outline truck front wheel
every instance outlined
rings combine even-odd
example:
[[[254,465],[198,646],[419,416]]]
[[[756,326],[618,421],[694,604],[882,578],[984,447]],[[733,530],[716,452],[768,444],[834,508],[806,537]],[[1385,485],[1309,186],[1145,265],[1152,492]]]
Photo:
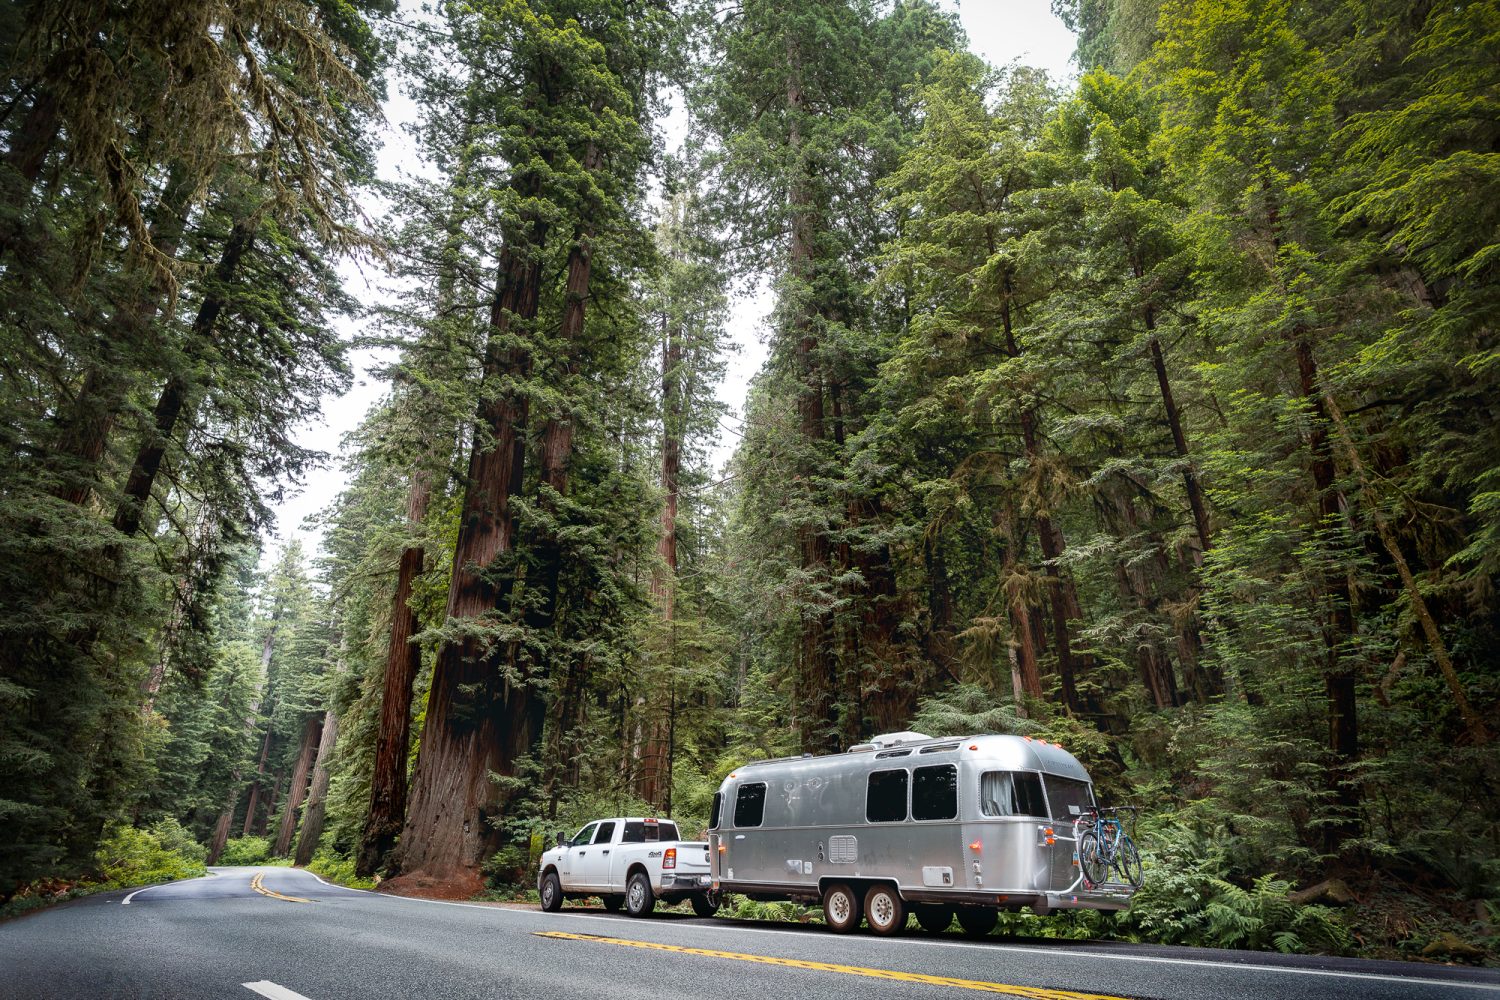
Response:
[[[547,912],[556,912],[561,909],[563,901],[563,895],[559,879],[555,872],[550,872],[544,877],[540,890],[540,897],[542,909]]]
[[[637,872],[629,879],[627,890],[625,904],[627,912],[634,917],[643,917],[650,914],[653,910],[656,902],[651,886],[649,877],[643,872]]]
[[[835,883],[828,888],[824,895],[823,906],[826,922],[831,931],[838,933],[847,933],[857,928],[861,918],[859,898],[847,884]]]

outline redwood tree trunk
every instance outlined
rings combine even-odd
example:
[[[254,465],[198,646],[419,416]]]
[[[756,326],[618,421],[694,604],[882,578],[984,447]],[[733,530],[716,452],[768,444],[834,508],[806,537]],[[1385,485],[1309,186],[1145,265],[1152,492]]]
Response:
[[[1335,569],[1329,567],[1321,585],[1329,608],[1325,627],[1325,686],[1328,716],[1328,742],[1332,759],[1326,781],[1340,812],[1337,820],[1324,826],[1324,848],[1327,853],[1336,854],[1347,839],[1358,835],[1360,825],[1357,815],[1360,797],[1352,779],[1359,751],[1355,672],[1346,661],[1342,647],[1356,632],[1347,580]],[[1327,431],[1329,419],[1310,342],[1304,332],[1297,333],[1293,345],[1298,365],[1300,389],[1313,414],[1314,422],[1308,437],[1310,464],[1318,506],[1318,532],[1327,545],[1335,544],[1335,527],[1341,516],[1336,488],[1336,472]]]
[[[282,815],[273,851],[274,856],[287,857],[291,847],[291,842],[298,823],[298,811],[304,802],[308,788],[309,773],[322,729],[317,716],[308,716],[304,723],[297,757],[293,767],[285,805]]]
[[[794,344],[794,365],[800,384],[797,405],[803,453],[798,470],[803,490],[814,491],[818,446],[825,436],[824,381],[817,355],[818,343],[814,327],[817,305],[810,299],[815,267],[814,254],[818,216],[801,125],[801,117],[807,113],[802,83],[802,55],[799,40],[789,36],[786,43],[788,62],[785,97],[789,120],[788,143],[791,177],[788,191],[789,241],[789,272],[794,284],[790,334]],[[797,655],[800,735],[803,752],[828,752],[838,750],[834,715],[837,663],[828,645],[829,617],[821,608],[807,607],[803,610],[802,632]],[[828,541],[814,523],[803,523],[797,529],[800,568],[807,579],[818,580],[825,576],[828,564]]]
[[[480,887],[478,868],[496,844],[491,820],[497,793],[488,773],[506,770],[504,737],[515,715],[501,688],[493,650],[473,636],[444,644],[438,651],[408,811],[402,831],[398,865],[402,875],[441,883],[453,894],[469,896]],[[510,501],[522,486],[529,401],[523,393],[503,392],[481,402],[466,482],[464,502],[453,561],[446,616],[449,621],[474,626],[501,605],[501,587],[482,573],[512,548],[514,527]],[[484,362],[487,381],[524,378],[530,371],[530,351],[510,343],[513,322],[530,323],[537,315],[541,280],[540,261],[523,246],[507,246],[499,260],[500,281],[490,317],[491,332]],[[545,239],[546,223],[533,222],[528,245],[539,250]]]
[[[168,378],[162,389],[153,412],[152,429],[142,438],[114,517],[114,525],[122,534],[133,535],[138,532],[168,443],[175,432],[177,423],[188,400],[191,387],[184,376],[174,371]],[[257,224],[254,219],[242,219],[235,222],[215,270],[215,279],[220,289],[232,281],[241,260],[250,247]],[[223,295],[217,292],[207,296],[200,305],[189,335],[189,344],[195,348],[208,343],[225,304]]]
[[[331,708],[325,712],[312,779],[305,812],[298,837],[298,843],[294,860],[297,865],[304,866],[310,862],[323,830],[329,781],[329,762],[336,745],[338,726],[337,713]]]
[[[419,630],[417,614],[408,606],[415,580],[423,572],[424,550],[420,544],[410,544],[401,553],[395,590],[372,777],[370,805],[356,858],[356,872],[367,879],[383,866],[394,845],[406,816],[407,776],[413,685],[420,669],[421,651],[411,640]],[[408,492],[407,518],[408,530],[414,533],[425,518],[431,495],[431,474],[421,468],[413,473]]]

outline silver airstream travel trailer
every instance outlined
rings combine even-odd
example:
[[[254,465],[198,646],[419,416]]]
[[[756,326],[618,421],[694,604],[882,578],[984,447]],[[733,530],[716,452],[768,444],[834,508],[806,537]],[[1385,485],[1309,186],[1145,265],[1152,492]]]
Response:
[[[821,901],[831,930],[856,929],[863,915],[877,933],[898,933],[912,911],[924,928],[945,928],[956,914],[965,930],[983,934],[994,927],[999,910],[1030,906],[1037,914],[1065,908],[1124,909],[1134,888],[1110,882],[1090,888],[1076,859],[1079,831],[1094,804],[1090,777],[1078,760],[1059,745],[1026,737],[996,735],[933,739],[913,732],[883,736],[838,755],[770,760],[740,766],[723,783],[713,802],[708,838],[716,888],[763,900]]]

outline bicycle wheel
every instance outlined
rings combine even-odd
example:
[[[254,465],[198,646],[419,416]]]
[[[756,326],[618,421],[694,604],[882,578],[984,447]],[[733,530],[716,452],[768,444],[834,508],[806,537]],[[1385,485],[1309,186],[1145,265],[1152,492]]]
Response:
[[[1079,862],[1085,886],[1091,889],[1096,888],[1106,881],[1109,868],[1108,860],[1105,855],[1103,845],[1096,831],[1090,830],[1082,833],[1078,843]]]
[[[1123,881],[1134,887],[1140,887],[1143,879],[1143,869],[1138,851],[1133,841],[1128,835],[1123,835],[1114,860],[1114,867],[1121,876]]]

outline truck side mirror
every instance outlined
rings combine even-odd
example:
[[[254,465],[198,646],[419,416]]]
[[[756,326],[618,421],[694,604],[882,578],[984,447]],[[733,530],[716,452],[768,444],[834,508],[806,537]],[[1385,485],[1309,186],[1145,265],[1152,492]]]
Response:
[[[564,846],[566,841],[566,835],[564,831],[558,831],[555,836],[555,844],[558,848]]]

